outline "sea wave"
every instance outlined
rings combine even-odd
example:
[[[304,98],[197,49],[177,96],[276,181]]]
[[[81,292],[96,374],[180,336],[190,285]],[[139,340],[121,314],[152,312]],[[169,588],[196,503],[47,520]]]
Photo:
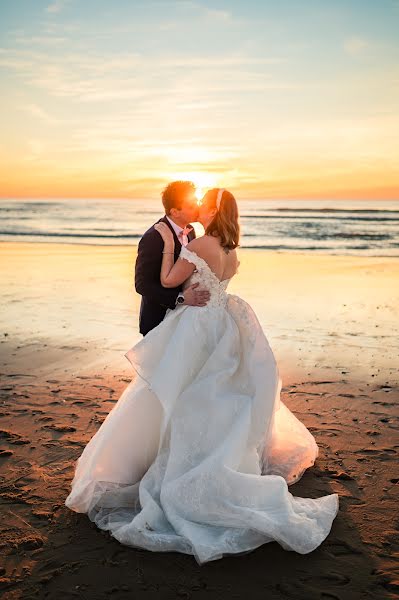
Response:
[[[399,240],[399,201],[341,201],[333,205],[332,201],[259,201],[239,201],[241,233],[240,247],[270,251],[287,252],[292,251],[337,254],[352,254],[382,256],[398,256]],[[160,200],[131,200],[103,199],[5,200],[0,201],[0,241],[10,241],[112,245],[137,245],[143,233],[164,214]],[[202,233],[201,227],[196,226],[198,236]]]
[[[81,238],[108,239],[106,238],[115,239],[120,239],[124,238],[129,239],[140,239],[141,235],[137,234],[95,234],[80,232],[53,232],[31,231],[0,231],[0,235],[11,236],[19,236],[42,237],[59,237],[74,238],[78,239]]]

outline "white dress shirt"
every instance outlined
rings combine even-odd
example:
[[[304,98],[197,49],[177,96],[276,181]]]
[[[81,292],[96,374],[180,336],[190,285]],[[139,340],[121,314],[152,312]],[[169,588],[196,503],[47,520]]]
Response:
[[[178,225],[171,219],[170,219],[168,215],[166,215],[166,217],[169,222],[172,226],[179,240],[181,241],[182,245],[186,246],[188,243],[188,238],[186,234],[180,235],[183,230],[183,228]]]

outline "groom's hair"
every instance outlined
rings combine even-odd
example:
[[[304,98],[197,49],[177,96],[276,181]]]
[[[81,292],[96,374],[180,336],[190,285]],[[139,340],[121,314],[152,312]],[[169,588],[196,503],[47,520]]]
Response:
[[[162,193],[162,202],[164,206],[166,215],[169,215],[172,208],[180,210],[184,199],[188,194],[195,192],[195,186],[193,182],[189,181],[175,181],[168,184],[165,188]]]

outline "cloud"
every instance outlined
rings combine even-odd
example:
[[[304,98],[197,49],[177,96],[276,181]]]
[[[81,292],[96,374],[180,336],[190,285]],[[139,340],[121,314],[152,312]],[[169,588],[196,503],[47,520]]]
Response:
[[[49,124],[54,124],[59,123],[59,120],[49,114],[39,106],[35,104],[24,105],[19,107],[21,111],[27,112],[32,115],[44,121]]]
[[[94,52],[83,54],[79,52],[49,55],[44,49],[36,50],[0,48],[0,66],[13,70],[24,83],[45,90],[50,96],[70,98],[84,102],[104,102],[114,100],[131,100],[152,101],[156,98],[161,100],[163,105],[185,110],[197,108],[207,102],[215,102],[215,95],[226,94],[216,99],[225,104],[231,102],[227,97],[228,93],[253,92],[265,92],[269,90],[297,90],[302,84],[274,80],[269,71],[285,59],[277,57],[255,57],[237,53],[236,55],[222,55],[213,58],[190,56],[182,57],[175,55],[160,57],[143,56],[137,53],[121,53],[109,55]],[[158,72],[158,78],[147,76]]]
[[[42,140],[38,139],[27,139],[26,144],[28,151],[24,156],[25,160],[30,161],[42,161],[44,155],[45,149],[45,145]]]
[[[207,20],[217,21],[226,23],[231,22],[233,18],[232,13],[226,10],[222,9],[211,8],[193,0],[185,0],[184,2],[174,0],[169,2],[170,8],[181,11],[195,13],[198,18],[198,16],[203,17]],[[164,5],[168,3],[164,0],[161,2],[154,2],[153,5],[156,6],[160,4]]]
[[[47,12],[52,14],[61,12],[66,5],[71,1],[69,0],[55,0],[53,3],[47,6],[46,11]]]
[[[16,44],[33,46],[36,45],[59,45],[65,43],[68,39],[65,37],[58,37],[46,35],[44,36],[29,36],[21,35],[14,40]]]
[[[355,36],[348,38],[344,43],[344,48],[347,53],[352,56],[357,56],[363,53],[364,50],[369,46],[369,42],[363,38]]]
[[[206,15],[209,19],[217,21],[228,22],[232,21],[232,16],[230,12],[223,10],[215,9],[211,9],[207,8],[206,11]]]

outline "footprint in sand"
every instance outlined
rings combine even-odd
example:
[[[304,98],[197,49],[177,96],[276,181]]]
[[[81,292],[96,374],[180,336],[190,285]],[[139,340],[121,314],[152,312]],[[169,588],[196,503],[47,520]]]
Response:
[[[14,455],[12,450],[4,449],[0,449],[0,457],[6,457]]]
[[[318,427],[308,426],[308,429],[313,432],[316,432],[328,437],[336,437],[341,434],[342,434],[342,431],[338,429],[334,428],[322,428]],[[320,424],[324,424],[323,422]]]
[[[336,540],[326,544],[326,548],[336,557],[337,556],[348,555],[352,554],[357,555],[362,554],[362,550],[350,544],[344,540]]]
[[[357,454],[362,454],[368,456],[377,458],[381,460],[396,460],[397,451],[391,448],[386,448],[376,449],[367,448],[354,451]],[[359,461],[365,460],[365,457],[356,459]]]
[[[313,474],[317,477],[327,477],[339,480],[354,480],[354,479],[351,475],[344,471],[339,471],[328,469],[323,469],[325,470],[314,468],[313,469]]]
[[[321,584],[324,588],[331,584],[340,586],[344,586],[350,582],[350,578],[343,574],[335,572],[331,572],[323,574],[317,575],[313,574],[311,577],[307,578],[303,577],[300,581],[307,582],[314,584]]]
[[[75,432],[76,428],[72,426],[68,425],[60,425],[52,424],[50,425],[45,425],[41,428],[44,429],[50,429],[59,432]]]
[[[22,437],[22,436],[16,433],[5,430],[0,430],[0,440],[2,439],[6,439],[8,443],[16,445],[30,444],[30,440]]]
[[[379,401],[373,401],[372,404],[378,404],[385,407],[396,406],[396,403],[391,402]]]

